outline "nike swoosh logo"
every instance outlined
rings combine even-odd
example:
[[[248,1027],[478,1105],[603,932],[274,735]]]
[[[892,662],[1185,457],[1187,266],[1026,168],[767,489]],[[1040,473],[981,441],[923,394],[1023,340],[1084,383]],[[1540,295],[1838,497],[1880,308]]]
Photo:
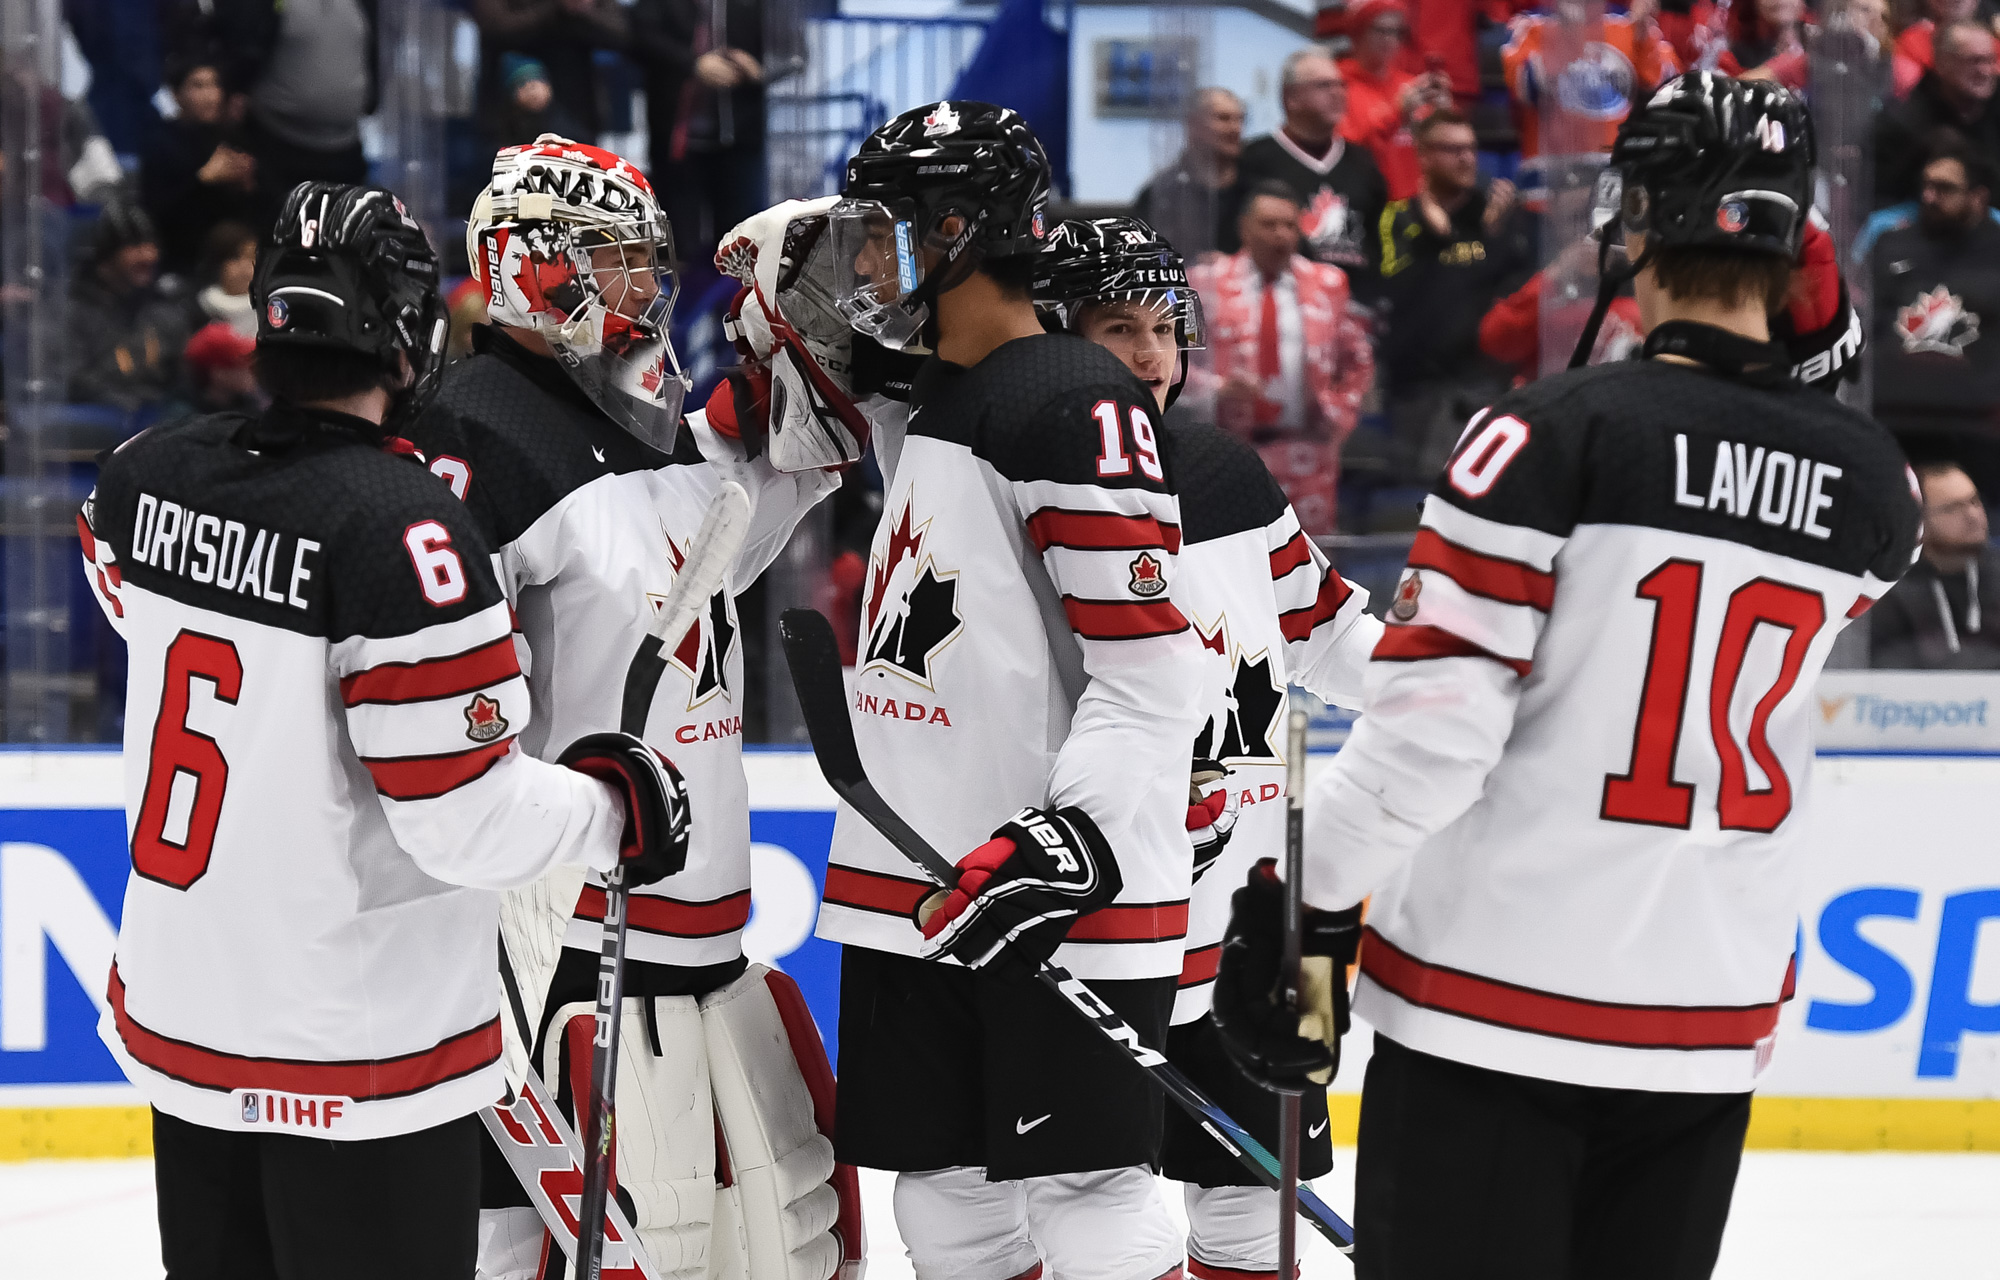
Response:
[[[1017,1135],[1024,1135],[1051,1118],[1052,1112],[1032,1121],[1026,1121],[1017,1119],[1016,1126]]]
[[[1309,1129],[1308,1136],[1311,1139],[1315,1139],[1328,1128],[1329,1121],[1323,1120]]]
[[[605,455],[601,448],[592,445],[592,452],[596,460],[601,463],[605,461]]]

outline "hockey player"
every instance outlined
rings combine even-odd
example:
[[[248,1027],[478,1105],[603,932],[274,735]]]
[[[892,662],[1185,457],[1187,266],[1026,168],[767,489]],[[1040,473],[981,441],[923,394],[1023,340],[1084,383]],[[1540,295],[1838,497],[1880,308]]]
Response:
[[[742,766],[743,654],[734,599],[776,557],[802,514],[839,483],[832,467],[859,458],[864,440],[844,439],[831,455],[796,456],[785,442],[743,441],[729,389],[715,397],[716,411],[681,416],[682,381],[666,328],[674,291],[672,238],[646,178],[616,154],[548,135],[499,152],[467,225],[467,253],[485,290],[493,325],[474,330],[474,355],[450,367],[437,398],[411,432],[434,472],[448,480],[497,551],[500,583],[515,611],[526,679],[539,713],[522,746],[542,756],[582,726],[619,725],[626,673],[720,483],[734,479],[752,494],[753,526],[724,586],[672,656],[645,717],[645,739],[676,755],[696,813],[685,870],[631,895],[625,991],[628,1026],[619,1065],[618,1187],[633,1200],[641,1239],[663,1273],[722,1274],[746,1265],[753,1280],[786,1274],[817,1280],[860,1246],[857,1203],[836,1240],[832,1143],[816,1133],[798,1061],[749,1054],[750,1080],[721,1082],[708,1050],[752,1021],[805,1031],[790,1047],[812,1073],[826,1074],[824,1055],[789,978],[745,963],[741,937],[751,909],[748,791]],[[534,1063],[560,1098],[586,1076],[604,893],[571,875],[510,899],[506,913],[508,955],[532,1006],[544,1011]],[[542,1226],[504,1168],[491,1168],[480,1269],[491,1280],[533,1274],[544,1255]],[[791,1216],[790,1234],[774,1256],[745,1244],[769,1216]],[[765,1119],[737,1127],[723,1102],[732,1095],[769,1105]],[[786,1166],[777,1181],[743,1176],[769,1159]],[[718,1168],[737,1173],[717,1191]]]
[[[1130,1064],[1009,957],[1054,954],[1156,1046],[1165,1039],[1185,930],[1192,868],[1183,818],[1201,660],[1197,639],[1171,598],[1181,525],[1151,396],[1111,354],[1071,336],[1044,333],[1029,292],[1044,234],[1049,167],[1038,140],[1014,111],[951,100],[908,112],[876,130],[849,163],[844,195],[825,232],[838,271],[833,299],[862,333],[898,349],[920,340],[935,353],[916,376],[905,439],[877,437],[888,489],[865,589],[853,719],[862,755],[883,796],[939,847],[967,849],[959,891],[945,896],[850,810],[838,814],[819,934],[843,945],[838,1139],[843,1160],[898,1172],[894,1212],[918,1277],[1001,1280],[1047,1272],[1071,1280],[1152,1280],[1180,1272],[1181,1242],[1150,1171],[1161,1144],[1162,1098],[1129,1076]]]
[[[1360,1119],[1356,1266],[1361,1277],[1706,1277],[1717,1257],[1754,1089],[1790,989],[1796,919],[1792,888],[1812,759],[1810,690],[1837,635],[1909,567],[1919,520],[1913,481],[1891,437],[1871,420],[1798,384],[1765,319],[1783,295],[1811,201],[1813,144],[1805,106],[1779,88],[1693,72],[1664,86],[1620,128],[1610,165],[1623,184],[1607,234],[1623,236],[1647,333],[1643,360],[1552,376],[1505,397],[1474,419],[1432,495],[1368,677],[1367,717],[1311,793],[1306,849],[1307,951],[1342,963],[1364,933],[1356,1008],[1376,1030]],[[1266,874],[1238,891],[1216,995],[1217,1018],[1241,1061],[1266,1080],[1293,1081],[1332,1058],[1328,1044],[1297,1038],[1271,997],[1279,940],[1278,887]],[[1357,902],[1373,892],[1367,929],[1357,928]]]
[[[564,864],[607,870],[623,855],[635,882],[656,881],[686,856],[686,797],[672,768],[630,735],[589,733],[547,764],[515,746],[534,718],[484,536],[443,483],[425,472],[399,431],[437,386],[446,327],[431,246],[392,195],[371,188],[309,182],[291,192],[257,266],[258,375],[274,402],[260,417],[221,413],[143,432],[110,457],[78,521],[87,579],[131,653],[125,757],[132,867],[101,1035],[152,1106],[163,1263],[172,1276],[471,1278],[474,1268],[481,1109],[504,1092],[494,955],[498,894]]]
[[[1255,1085],[1228,1061],[1208,1013],[1232,891],[1260,859],[1281,857],[1286,830],[1284,736],[1288,685],[1299,684],[1326,701],[1359,708],[1363,675],[1383,625],[1365,611],[1369,593],[1340,576],[1304,532],[1255,449],[1213,426],[1164,417],[1184,377],[1185,350],[1202,344],[1200,299],[1188,290],[1182,258],[1142,220],[1114,218],[1063,222],[1052,232],[1035,293],[1045,318],[1116,353],[1156,397],[1179,490],[1183,545],[1173,597],[1208,653],[1204,723],[1193,744],[1193,756],[1228,770],[1199,802],[1191,795],[1187,824],[1196,837],[1195,886],[1167,1055],[1270,1150],[1278,1149],[1278,1096]],[[1201,1280],[1276,1277],[1278,1195],[1260,1184],[1183,1112],[1169,1108],[1162,1171],[1186,1185],[1188,1274]],[[1331,1169],[1331,1142],[1324,1090],[1308,1091],[1301,1116],[1302,1177],[1315,1177]]]

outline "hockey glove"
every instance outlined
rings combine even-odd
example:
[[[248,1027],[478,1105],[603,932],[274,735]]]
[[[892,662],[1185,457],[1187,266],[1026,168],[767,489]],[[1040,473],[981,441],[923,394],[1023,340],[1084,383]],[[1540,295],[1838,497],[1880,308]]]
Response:
[[[1282,974],[1284,889],[1276,874],[1276,861],[1266,858],[1253,868],[1244,887],[1235,891],[1213,998],[1213,1014],[1228,1054],[1247,1075],[1267,1088],[1292,1092],[1330,1083],[1338,1066],[1340,1037],[1350,1028],[1346,970],[1358,952],[1361,906],[1337,912],[1305,911],[1302,923],[1302,981],[1297,1012],[1282,1006]]]
[[[687,862],[689,807],[685,782],[673,764],[634,735],[618,732],[599,732],[575,740],[561,754],[556,762],[610,784],[621,793],[627,810],[620,852],[629,888],[649,885],[681,871]]]
[[[1239,804],[1234,791],[1227,783],[1227,769],[1217,761],[1197,757],[1193,762],[1186,824],[1194,849],[1193,877],[1197,882],[1224,852],[1239,815]]]
[[[707,401],[706,414],[710,426],[721,435],[744,442],[748,456],[754,458],[762,452],[768,431],[771,385],[769,371],[753,362],[726,370]]]
[[[1002,954],[1035,965],[1050,958],[1077,919],[1114,901],[1123,883],[1109,846],[1091,819],[1081,809],[1067,807],[1055,810],[1025,808],[994,832],[994,837],[958,862],[958,887],[930,895],[917,907],[917,922],[927,940],[926,955],[950,954],[972,969],[986,966]]]

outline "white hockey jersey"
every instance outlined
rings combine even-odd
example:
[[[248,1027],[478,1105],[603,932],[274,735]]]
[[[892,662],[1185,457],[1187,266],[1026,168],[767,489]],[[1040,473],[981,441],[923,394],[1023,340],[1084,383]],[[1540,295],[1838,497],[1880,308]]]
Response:
[[[1316,907],[1345,908],[1372,891],[1355,1010],[1382,1034],[1420,1051],[1501,1071],[1596,1086],[1698,1092],[1748,1091],[1768,1059],[1781,1003],[1789,995],[1798,904],[1795,871],[1812,759],[1811,690],[1835,637],[1910,565],[1919,521],[1914,479],[1886,431],[1829,398],[1768,375],[1737,376],[1654,360],[1560,374],[1507,396],[1473,422],[1432,495],[1368,677],[1367,715],[1310,795],[1305,898]]]
[[[1115,853],[1125,884],[1117,902],[1078,921],[1055,958],[1081,977],[1138,978],[1177,974],[1186,933],[1192,863],[1185,825],[1189,750],[1197,729],[1201,650],[1172,596],[1181,522],[1148,393],[1111,354],[1077,337],[1050,335],[1012,340],[970,370],[932,359],[918,376],[904,439],[878,419],[877,446],[889,479],[865,586],[852,711],[858,744],[871,779],[890,805],[949,858],[971,851],[1023,806],[1078,806],[1091,816]],[[850,809],[838,813],[818,935],[838,942],[906,955],[922,953],[911,911],[932,884]]]
[[[1326,701],[1359,708],[1365,672],[1383,625],[1365,611],[1370,593],[1339,575],[1309,538],[1255,450],[1216,427],[1175,422],[1167,427],[1182,517],[1183,543],[1173,597],[1201,640],[1207,667],[1203,699],[1204,721],[1192,750],[1229,768],[1227,783],[1239,804],[1237,821],[1225,850],[1194,882],[1188,932],[1173,1023],[1192,1022],[1208,1013],[1233,893],[1259,858],[1283,859],[1286,833],[1286,689],[1296,683]]]
[[[681,769],[690,797],[689,855],[684,871],[631,893],[627,954],[635,961],[681,966],[715,965],[737,958],[751,906],[748,794],[743,767],[743,651],[734,599],[780,553],[801,516],[840,482],[832,472],[779,473],[710,429],[697,412],[672,457],[650,450],[600,413],[551,359],[534,357],[491,329],[476,330],[477,355],[448,369],[442,390],[411,435],[435,472],[452,484],[498,549],[499,581],[516,610],[524,670],[535,705],[535,728],[522,738],[524,749],[547,759],[580,734],[618,728],[625,674],[720,483],[730,478],[745,486],[753,502],[753,526],[725,585],[681,644],[660,680],[644,737]],[[564,944],[595,952],[601,943],[603,889],[592,883],[581,895]]]
[[[312,419],[278,406],[260,424],[231,414],[146,431],[110,457],[79,522],[87,579],[130,652],[124,761],[132,868],[101,1034],[130,1078],[159,1110],[211,1128],[357,1140],[424,1129],[476,1110],[503,1093],[495,947],[499,890],[532,882],[560,862],[613,866],[625,811],[607,785],[531,757],[514,744],[533,716],[484,538],[460,505],[413,461],[380,452],[329,414]]]

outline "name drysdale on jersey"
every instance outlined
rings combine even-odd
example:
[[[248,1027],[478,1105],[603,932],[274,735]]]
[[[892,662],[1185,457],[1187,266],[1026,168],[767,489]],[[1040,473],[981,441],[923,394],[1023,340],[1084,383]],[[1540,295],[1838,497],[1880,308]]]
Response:
[[[308,562],[320,553],[319,542],[205,513],[143,491],[136,504],[130,560],[215,588],[302,610],[311,609],[314,573]]]

